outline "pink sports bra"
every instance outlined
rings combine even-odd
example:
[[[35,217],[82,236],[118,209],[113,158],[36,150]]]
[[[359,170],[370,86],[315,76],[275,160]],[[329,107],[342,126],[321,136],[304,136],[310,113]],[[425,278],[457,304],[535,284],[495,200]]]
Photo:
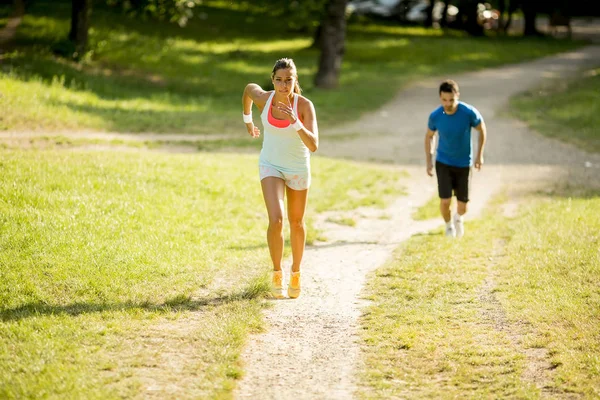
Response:
[[[272,109],[274,97],[274,92],[270,98],[268,106],[267,121],[268,119],[269,124],[277,128],[286,128],[291,125],[290,121],[277,119],[272,115]],[[292,108],[296,115],[298,115],[298,95],[294,94],[294,99]]]
[[[282,120],[274,118],[272,114],[272,102],[269,106],[268,115],[268,122],[272,125],[278,128],[285,128],[289,126],[290,125],[290,121],[286,120]]]

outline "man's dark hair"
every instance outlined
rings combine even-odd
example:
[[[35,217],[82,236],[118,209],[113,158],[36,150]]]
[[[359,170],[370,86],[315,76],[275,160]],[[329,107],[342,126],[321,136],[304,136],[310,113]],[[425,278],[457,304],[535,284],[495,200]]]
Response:
[[[453,93],[457,94],[459,93],[459,89],[458,84],[454,81],[449,79],[442,82],[439,88],[439,94],[441,95],[442,92],[449,93]]]

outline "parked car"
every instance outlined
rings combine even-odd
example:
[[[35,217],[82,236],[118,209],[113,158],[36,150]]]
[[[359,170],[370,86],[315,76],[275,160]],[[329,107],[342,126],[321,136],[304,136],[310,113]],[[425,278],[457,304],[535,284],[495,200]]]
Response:
[[[357,16],[361,15],[378,18],[404,20],[405,20],[407,11],[419,0],[352,0],[347,4],[346,11],[347,16]]]
[[[500,14],[498,10],[492,8],[489,3],[478,3],[477,6],[478,23],[486,29],[498,30],[499,18]],[[419,0],[419,2],[413,5],[410,10],[406,13],[406,20],[413,23],[424,23],[427,18],[427,9],[429,5],[429,1],[425,0]],[[434,23],[441,21],[443,11],[445,6],[445,3],[441,1],[436,1],[433,10],[433,19]],[[460,10],[455,6],[449,4],[447,12],[446,20],[449,25],[452,25],[456,20]]]
[[[430,1],[422,0],[415,4],[414,4],[406,14],[406,20],[412,23],[424,23],[427,18],[427,9]],[[436,1],[433,10],[433,21],[438,22],[442,19],[442,15],[445,7],[445,3],[441,1]],[[459,10],[456,6],[450,5],[449,4],[447,12],[446,21],[450,24],[456,20]]]

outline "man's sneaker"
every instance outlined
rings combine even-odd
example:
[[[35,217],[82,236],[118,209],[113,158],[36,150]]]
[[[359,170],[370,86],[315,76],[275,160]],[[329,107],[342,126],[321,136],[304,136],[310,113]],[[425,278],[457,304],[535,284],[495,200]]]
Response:
[[[449,223],[450,224],[446,224],[446,228],[445,235],[447,237],[452,237],[452,238],[456,237],[456,231],[454,225]]]
[[[464,234],[464,225],[463,220],[457,213],[454,218],[454,226],[456,234],[456,237],[459,238],[463,236]]]
[[[288,296],[291,298],[297,298],[300,294],[301,287],[300,286],[300,271],[296,272],[292,272],[289,285],[288,288]]]
[[[279,270],[280,271],[273,271],[272,280],[272,286],[271,290],[272,294],[275,298],[282,298],[284,297],[283,292],[283,271]]]

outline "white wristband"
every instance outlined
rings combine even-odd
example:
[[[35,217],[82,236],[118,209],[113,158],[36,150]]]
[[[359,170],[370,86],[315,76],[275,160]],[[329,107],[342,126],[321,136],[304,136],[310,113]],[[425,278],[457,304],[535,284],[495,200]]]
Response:
[[[244,123],[252,123],[253,121],[252,117],[252,113],[248,114],[243,114],[243,119]]]
[[[303,125],[301,121],[300,121],[298,117],[296,120],[291,126],[297,131],[301,130],[303,127]]]

